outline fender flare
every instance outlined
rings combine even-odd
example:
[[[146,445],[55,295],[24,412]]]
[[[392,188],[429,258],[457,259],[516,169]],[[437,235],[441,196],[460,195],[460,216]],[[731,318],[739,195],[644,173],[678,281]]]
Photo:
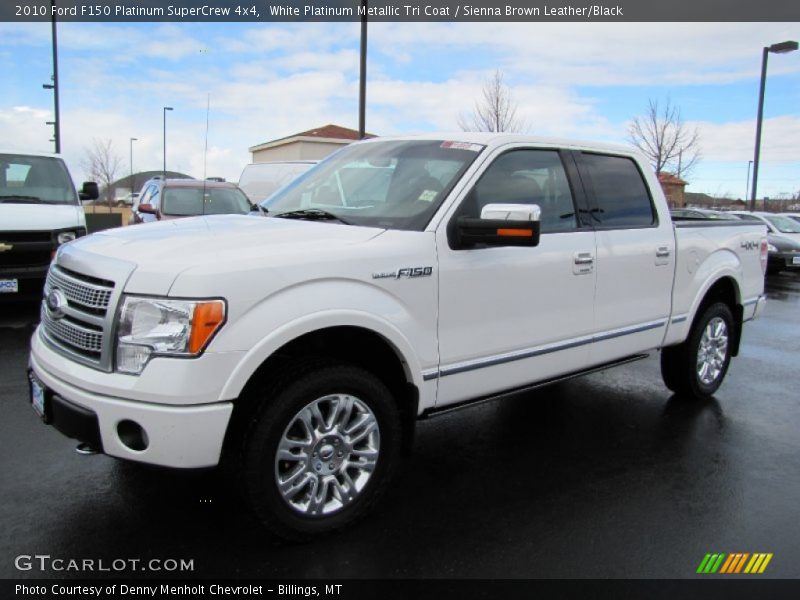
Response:
[[[279,349],[288,343],[304,335],[328,328],[342,326],[358,327],[378,334],[392,347],[403,366],[407,380],[419,389],[423,387],[422,369],[410,343],[398,328],[378,316],[362,311],[340,309],[318,312],[295,319],[274,330],[248,351],[231,374],[222,389],[220,399],[231,399],[239,396],[247,383],[260,366]]]

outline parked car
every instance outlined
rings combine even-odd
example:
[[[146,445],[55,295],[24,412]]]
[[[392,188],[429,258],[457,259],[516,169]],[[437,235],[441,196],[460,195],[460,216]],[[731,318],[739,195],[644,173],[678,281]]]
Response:
[[[742,220],[762,223],[767,226],[768,238],[768,274],[776,274],[784,270],[793,270],[800,269],[800,223],[786,216],[777,215],[773,213],[738,211],[730,213]]]
[[[247,165],[243,170],[240,176],[238,185],[253,203],[261,203],[276,191],[289,183],[315,165],[318,161],[307,160],[281,161],[254,163]]]
[[[773,213],[757,211],[752,212],[744,211],[732,211],[730,214],[736,215],[739,219],[754,220],[759,220],[767,225],[768,230],[772,233],[794,238],[800,239],[800,223],[788,217]]]
[[[155,178],[148,181],[144,186],[132,209],[130,224],[134,224],[192,216],[223,214],[247,214],[253,210],[253,206],[241,190],[233,183],[204,180]]]
[[[136,202],[140,194],[139,192],[133,192],[125,195],[117,200],[117,206],[127,206],[132,207]]]
[[[789,218],[799,223],[800,223],[800,213],[792,212],[787,212],[785,213],[778,213],[782,216],[788,217]]]
[[[32,408],[63,433],[117,458],[177,468],[212,467],[223,461],[241,484],[246,500],[264,524],[282,536],[301,539],[341,528],[364,516],[385,490],[404,450],[410,449],[417,419],[642,358],[659,349],[665,386],[686,398],[707,399],[718,390],[739,347],[744,324],[763,310],[767,244],[764,225],[731,220],[672,221],[659,183],[645,156],[627,147],[515,135],[461,133],[454,137],[436,135],[373,139],[345,147],[272,197],[269,218],[192,219],[105,231],[61,248],[51,268],[54,289],[70,297],[94,291],[87,309],[67,307],[65,320],[44,305],[42,323],[32,337],[30,372]],[[350,180],[344,198],[326,188],[344,171]],[[96,323],[86,338],[73,335]]]
[[[86,235],[87,230],[84,211],[80,201],[98,198],[98,185],[92,182],[84,183],[81,192],[77,191],[63,159],[59,155],[0,152],[0,301],[41,299],[44,281],[52,258],[57,248],[63,244]]]

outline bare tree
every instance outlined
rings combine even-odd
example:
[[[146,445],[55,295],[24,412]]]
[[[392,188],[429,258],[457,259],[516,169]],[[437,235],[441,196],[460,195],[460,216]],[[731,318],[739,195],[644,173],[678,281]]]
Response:
[[[481,99],[475,102],[474,112],[459,115],[457,121],[460,128],[464,131],[506,132],[519,132],[525,129],[525,121],[517,116],[517,104],[514,100],[509,86],[505,85],[503,73],[497,69],[483,86]]]
[[[85,155],[82,166],[90,178],[98,183],[100,189],[104,191],[106,202],[111,206],[114,196],[113,182],[117,179],[117,175],[122,164],[122,158],[114,152],[111,139],[102,140],[93,138],[91,146],[85,150]]]
[[[699,133],[697,129],[689,129],[682,120],[680,109],[667,98],[661,110],[658,100],[649,99],[646,115],[634,118],[629,127],[629,140],[646,155],[651,162],[657,174],[667,170],[677,176],[683,178],[697,165],[701,158]]]

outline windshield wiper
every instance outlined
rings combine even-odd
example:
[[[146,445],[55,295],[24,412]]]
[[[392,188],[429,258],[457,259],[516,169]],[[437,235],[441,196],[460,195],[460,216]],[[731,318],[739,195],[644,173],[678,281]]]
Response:
[[[17,195],[4,195],[0,197],[0,203],[8,201],[15,203],[41,203],[41,198],[33,196]]]
[[[310,209],[303,209],[284,212],[274,215],[276,217],[294,219],[321,220],[333,220],[338,221],[343,224],[350,225],[351,223],[332,213],[327,211],[315,208]]]
[[[263,216],[268,216],[269,211],[268,210],[257,203],[251,203],[251,207],[249,212],[258,212]]]

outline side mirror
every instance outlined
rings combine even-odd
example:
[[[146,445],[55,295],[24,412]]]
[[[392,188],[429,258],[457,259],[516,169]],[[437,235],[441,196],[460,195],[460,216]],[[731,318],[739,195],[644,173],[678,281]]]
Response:
[[[139,204],[138,209],[139,212],[143,213],[157,215],[157,210],[149,203],[142,203],[144,204]]]
[[[80,200],[96,200],[99,196],[99,188],[97,182],[83,182],[81,190],[79,192],[79,196]]]
[[[540,218],[541,210],[538,205],[516,204],[488,204],[481,210],[481,218],[461,217],[457,221],[458,243],[460,248],[467,248],[480,244],[492,246],[524,246],[533,247],[539,245],[540,233]]]

